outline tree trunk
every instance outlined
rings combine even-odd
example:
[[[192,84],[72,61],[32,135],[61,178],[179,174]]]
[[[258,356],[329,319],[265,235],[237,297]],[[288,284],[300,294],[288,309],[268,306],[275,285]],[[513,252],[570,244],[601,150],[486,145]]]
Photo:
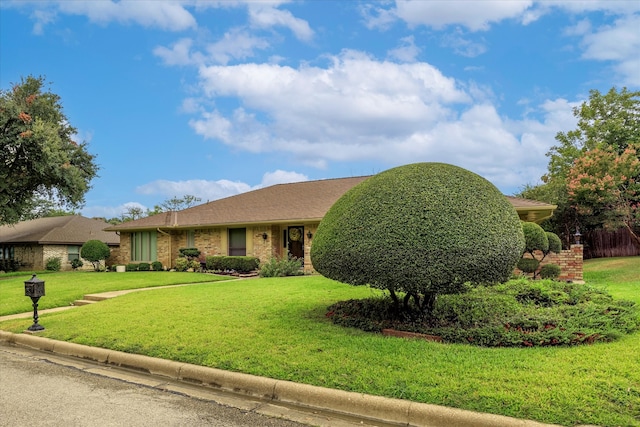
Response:
[[[435,307],[436,300],[437,298],[437,294],[433,292],[429,293],[425,293],[422,305],[422,309],[423,313],[431,313]]]

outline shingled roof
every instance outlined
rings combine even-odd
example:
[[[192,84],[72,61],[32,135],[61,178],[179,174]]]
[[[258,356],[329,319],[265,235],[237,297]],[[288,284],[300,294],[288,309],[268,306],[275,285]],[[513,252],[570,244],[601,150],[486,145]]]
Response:
[[[92,219],[77,215],[49,217],[20,222],[14,225],[5,225],[0,227],[0,243],[9,244],[54,244],[81,245],[90,240],[100,240],[111,246],[119,246],[119,237],[116,233],[103,231],[109,224],[102,220]]]
[[[176,212],[166,212],[108,227],[108,231],[129,231],[153,229],[210,227],[221,226],[242,226],[252,224],[268,224],[302,222],[319,222],[334,203],[351,188],[370,177],[368,176],[331,179],[274,185],[221,199]],[[555,206],[539,202],[513,197],[507,198],[518,211],[535,212],[536,220],[552,215]]]

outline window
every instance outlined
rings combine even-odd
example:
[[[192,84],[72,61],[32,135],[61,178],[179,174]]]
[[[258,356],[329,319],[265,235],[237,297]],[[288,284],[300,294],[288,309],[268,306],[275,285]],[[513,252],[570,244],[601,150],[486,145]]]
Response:
[[[195,231],[193,230],[187,230],[186,237],[186,247],[189,248],[195,248]]]
[[[7,260],[14,259],[14,246],[6,246],[2,245],[1,247],[0,245],[0,259],[5,259]]]
[[[70,245],[67,247],[68,261],[70,261],[81,258],[80,257],[80,246],[74,246]]]
[[[154,231],[149,231],[147,232],[136,232],[131,234],[131,261],[144,261],[149,262],[157,260],[157,233]]]
[[[246,256],[246,228],[235,228],[233,229],[229,229],[229,247],[228,254],[231,256]]]

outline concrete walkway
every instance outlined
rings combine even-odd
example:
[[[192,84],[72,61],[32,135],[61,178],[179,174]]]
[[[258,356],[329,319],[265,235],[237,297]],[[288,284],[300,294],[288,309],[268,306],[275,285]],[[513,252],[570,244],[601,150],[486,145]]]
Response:
[[[15,334],[0,330],[0,340],[13,345],[96,362],[105,365],[131,369],[154,377],[158,377],[241,396],[256,400],[317,412],[332,414],[338,417],[360,420],[362,425],[412,426],[501,427],[542,427],[551,425],[531,421],[434,405],[344,391],[227,371],[195,365],[49,339],[37,336],[33,333]],[[81,300],[90,304],[102,300],[133,292],[163,288],[156,287],[87,295]],[[31,318],[32,312],[0,317],[0,321],[19,318]],[[39,311],[39,315],[74,308],[74,306]]]

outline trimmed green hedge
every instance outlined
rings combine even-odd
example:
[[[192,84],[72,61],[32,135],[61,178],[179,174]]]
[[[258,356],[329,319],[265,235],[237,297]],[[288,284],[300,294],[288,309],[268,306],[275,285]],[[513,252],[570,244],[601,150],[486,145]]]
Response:
[[[523,230],[516,210],[493,184],[476,174],[456,166],[439,163],[417,163],[391,169],[367,179],[344,194],[330,209],[321,222],[313,240],[311,258],[315,269],[326,277],[353,285],[369,285],[375,288],[423,295],[432,299],[435,294],[460,292],[467,283],[503,282],[509,278],[524,249]]]
[[[206,256],[205,261],[207,270],[220,271],[235,271],[239,273],[247,273],[258,269],[260,263],[259,258],[247,256]]]
[[[537,250],[547,253],[549,250],[549,241],[546,233],[539,224],[531,222],[523,222],[522,227],[525,239],[525,252],[532,254]]]

